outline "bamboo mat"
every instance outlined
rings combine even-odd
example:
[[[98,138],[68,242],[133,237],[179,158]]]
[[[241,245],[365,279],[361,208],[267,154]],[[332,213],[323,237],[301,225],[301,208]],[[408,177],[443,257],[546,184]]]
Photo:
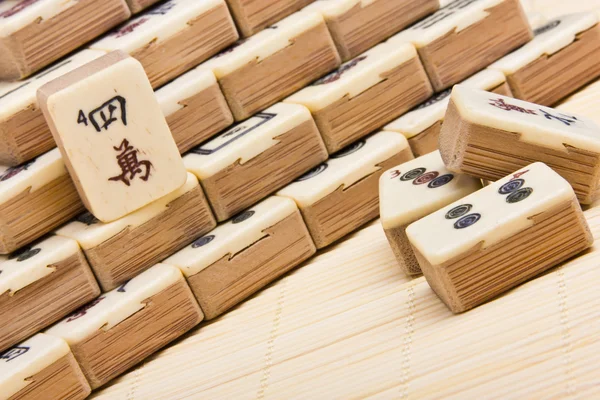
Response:
[[[485,305],[458,316],[451,314],[431,290],[423,278],[411,279],[400,272],[379,223],[375,222],[338,245],[332,247],[221,318],[203,325],[94,395],[95,399],[338,399],[361,398],[386,399],[447,399],[600,398],[600,249],[600,244],[573,260]],[[600,86],[600,82],[589,86],[563,103],[560,108],[590,116],[600,122]],[[549,16],[600,7],[600,0],[538,0],[533,2],[537,10]],[[600,208],[591,208],[585,212],[595,238],[600,240]]]

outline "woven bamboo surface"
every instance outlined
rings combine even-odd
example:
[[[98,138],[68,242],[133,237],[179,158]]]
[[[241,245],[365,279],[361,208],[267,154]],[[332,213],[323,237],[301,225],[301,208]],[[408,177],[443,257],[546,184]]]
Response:
[[[361,398],[394,399],[448,399],[600,398],[600,244],[561,266],[489,303],[459,316],[451,314],[430,289],[424,278],[410,279],[399,270],[381,227],[377,221],[324,252],[224,316],[200,327],[95,394],[96,399],[291,399],[338,399]],[[600,122],[600,82],[589,86],[563,103],[560,108],[590,116]],[[600,0],[533,0],[537,10],[551,17],[562,13],[600,8]],[[585,213],[595,238],[600,240],[600,208],[589,208]]]

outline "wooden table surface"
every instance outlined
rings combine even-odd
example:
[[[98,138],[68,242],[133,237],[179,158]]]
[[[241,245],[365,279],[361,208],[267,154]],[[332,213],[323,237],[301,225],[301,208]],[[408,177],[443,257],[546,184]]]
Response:
[[[380,226],[378,220],[339,244],[324,251],[296,270],[221,318],[200,327],[94,395],[99,399],[291,399],[337,399],[360,398],[395,399],[449,399],[600,398],[600,291],[600,244],[571,261],[487,304],[461,315],[452,315],[433,293],[423,278],[411,279],[400,272]],[[600,122],[600,82],[591,85],[563,103],[560,108],[587,115]],[[600,0],[532,0],[535,9],[550,17],[569,12],[600,8]],[[595,237],[600,239],[600,208],[590,208],[585,213]]]

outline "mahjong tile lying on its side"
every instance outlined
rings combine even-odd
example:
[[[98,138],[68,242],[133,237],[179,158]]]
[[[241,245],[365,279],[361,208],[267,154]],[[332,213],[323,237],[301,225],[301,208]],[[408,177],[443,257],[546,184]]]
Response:
[[[323,15],[335,41],[339,52],[344,61],[349,60],[379,43],[416,21],[439,9],[439,0],[421,0],[417,1],[409,0],[317,0],[304,10],[317,11]]]
[[[272,196],[236,216],[165,260],[164,263],[176,266],[183,272],[207,320],[215,318],[301,263],[317,251],[295,203],[287,198]]]
[[[87,209],[99,219],[105,222],[116,220],[170,193],[183,185],[186,180],[186,171],[177,147],[141,64],[135,59],[120,51],[114,51],[38,88],[38,100],[73,181]]]
[[[411,111],[385,126],[383,130],[398,132],[404,134],[408,140],[415,157],[430,153],[438,149],[438,143],[439,135],[448,104],[450,95],[452,90],[448,89],[434,95],[426,101]],[[511,96],[511,92],[503,73],[495,70],[483,70],[460,83],[463,85],[476,88],[503,95]]]
[[[124,0],[5,0],[0,3],[0,80],[21,79],[29,76],[45,67],[129,18],[131,13]]]
[[[317,248],[323,248],[362,226],[379,215],[378,181],[382,173],[393,166],[401,164],[413,158],[407,141],[402,134],[382,131],[362,139],[333,155],[324,163],[318,166],[278,192],[277,195],[293,199],[298,205]]]
[[[534,277],[591,246],[593,238],[575,195],[569,183],[543,163],[534,163],[452,204],[410,225],[406,232],[424,274],[431,287],[454,313],[462,312],[477,306]]]
[[[185,333],[202,321],[203,315],[191,291],[179,269],[169,265],[157,264],[114,290],[104,293],[88,304],[50,328],[44,333],[66,340],[91,387],[95,389],[124,372],[164,346]]]
[[[457,85],[452,92],[450,103],[440,135],[440,152],[448,169],[455,172],[464,173],[488,180],[494,181],[536,161],[544,162],[567,180],[573,187],[581,203],[588,204],[594,201],[600,193],[599,179],[600,173],[600,127],[589,119],[519,100]]]
[[[159,87],[204,61],[235,41],[238,37],[234,23],[228,11],[225,0],[169,0],[145,11],[90,45],[90,48],[105,51],[121,50],[136,58],[143,66],[153,87]]]
[[[236,125],[209,141],[191,150],[184,158],[184,162],[189,171],[195,174],[200,181],[218,221],[226,220],[266,197],[298,177],[327,158],[327,152],[309,111],[303,106],[292,104],[279,103]]]
[[[446,169],[438,150],[390,169],[381,175],[379,185],[380,216],[382,225],[392,249],[403,272],[410,275],[420,274],[421,270],[406,235],[407,226],[435,211],[482,188],[481,180],[470,176],[454,174]]]
[[[535,36],[533,40],[517,50],[496,62],[489,67],[503,72],[506,76],[515,97],[527,101],[543,105],[550,106],[592,81],[600,75],[600,65],[597,61],[600,56],[600,27],[596,13],[580,13],[567,15],[557,18],[534,30]]]
[[[56,147],[54,140],[38,104],[36,94],[37,89],[46,83],[89,62],[106,54],[104,51],[82,50],[69,57],[56,63],[25,80],[13,82],[0,82],[0,163],[5,165],[16,166],[32,159]]]
[[[58,148],[16,167],[0,167],[0,254],[8,254],[26,245],[54,229],[74,217],[85,209],[66,169]]]
[[[426,99],[433,93],[431,86],[415,49],[411,44],[397,44],[383,43],[342,65],[339,69],[316,81],[311,85],[287,98],[285,102],[304,105],[310,109],[330,154],[335,152],[380,128],[386,123],[402,114]]]
[[[57,230],[57,234],[74,239],[80,244],[103,290],[110,290],[145,270],[215,227],[216,223],[204,194],[195,176],[188,172],[186,184],[181,188],[159,199],[137,211],[110,223],[103,223],[94,218],[89,212],[78,216],[75,220]]]
[[[307,12],[299,11],[247,39],[243,39],[200,66],[210,69],[216,76],[236,120],[241,121],[270,106],[339,66],[340,58],[322,16],[316,12]]]
[[[175,141],[182,154],[210,138],[233,123],[233,117],[225,99],[212,72],[206,69],[195,68],[155,91],[157,98]]]
[[[68,399],[77,400],[84,399],[91,393],[91,389],[66,342],[62,339],[41,333],[38,333],[25,341],[0,354],[0,400]]]
[[[100,290],[87,262],[76,241],[58,236],[50,236],[17,251],[8,256],[0,256],[0,320],[4,321],[0,328],[0,352],[12,346],[52,324],[99,295]]]
[[[429,17],[422,20],[391,38],[390,42],[397,43],[410,42],[416,46],[435,91],[439,92],[461,81],[530,40],[533,35],[526,16],[518,0],[454,0]]]
[[[307,5],[315,0],[263,0],[259,1],[237,0],[226,0],[233,17],[240,32],[243,37],[248,37],[277,22]]]

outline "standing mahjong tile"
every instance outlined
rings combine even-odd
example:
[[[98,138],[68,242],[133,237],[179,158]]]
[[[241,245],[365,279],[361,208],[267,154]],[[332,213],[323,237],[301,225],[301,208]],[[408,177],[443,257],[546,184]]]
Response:
[[[410,225],[406,232],[424,274],[431,287],[454,313],[462,312],[477,306],[534,277],[591,246],[593,238],[575,195],[569,183],[543,163],[534,163]]]
[[[56,147],[54,140],[37,101],[36,93],[37,89],[46,83],[65,74],[70,71],[106,54],[102,51],[82,50],[23,81],[11,82],[0,82],[0,163],[11,166],[16,166],[32,159]]]
[[[440,135],[440,152],[449,170],[460,173],[464,173],[488,180],[494,181],[536,161],[544,162],[567,180],[573,187],[581,203],[588,204],[594,201],[600,194],[600,127],[589,119],[571,114],[564,114],[556,110],[531,103],[457,85],[453,90],[450,103]]]
[[[0,354],[0,400],[68,399],[73,400],[84,399],[91,393],[91,389],[66,342],[59,338],[39,333],[16,346]]]
[[[341,56],[344,61],[349,60],[379,43],[416,21],[439,9],[439,0],[317,0],[304,10],[317,11],[323,15]]]
[[[597,62],[600,57],[600,27],[598,23],[598,17],[593,13],[580,13],[563,16],[553,20],[535,30],[535,38],[524,46],[494,63],[488,68],[497,69],[505,74],[512,91],[516,98],[535,103],[550,106],[592,81],[600,75],[600,63]]]
[[[197,68],[188,72],[162,87],[155,92],[159,103],[180,152],[185,152],[210,138],[233,123],[233,118],[226,101],[212,72],[201,68]]]
[[[50,82],[38,89],[38,100],[79,194],[87,208],[97,218],[105,222],[116,220],[170,193],[183,185],[186,180],[186,172],[180,155],[153,91],[140,63],[122,52],[115,51]]]
[[[301,263],[317,251],[295,203],[287,198],[272,196],[219,226],[208,234],[199,238],[190,245],[166,259],[163,263],[177,266],[183,272],[207,319],[215,318]]]
[[[20,249],[9,256],[0,256],[0,320],[5,322],[0,326],[0,352],[12,346],[52,324],[99,295],[100,290],[87,262],[76,241],[58,236],[50,236],[38,242]]]
[[[84,210],[84,206],[79,197],[76,189],[66,169],[58,148],[49,152],[18,166],[6,168],[0,174],[0,254],[8,254],[28,244],[66,222]]]
[[[131,14],[125,0],[5,0],[0,3],[0,80],[25,78],[45,67],[129,18]]]
[[[340,58],[324,21],[319,13],[299,11],[249,38],[240,41],[203,64],[202,67],[211,69],[217,78],[236,121],[243,120],[270,106],[339,66]]]
[[[416,46],[435,91],[439,92],[461,81],[529,41],[533,35],[525,14],[518,0],[454,0],[429,17],[422,20],[391,38],[389,42],[396,43],[411,42]]]
[[[389,43],[383,43],[342,65],[339,69],[315,82],[311,85],[287,98],[284,102],[302,104],[310,109],[329,152],[333,153],[362,137],[376,130],[426,99],[433,93],[431,86],[415,49],[411,44],[394,45]]]
[[[120,50],[128,53],[142,64],[154,88],[161,86],[207,59],[236,40],[238,35],[224,0],[168,0],[142,13],[90,45],[90,48],[106,51]]]
[[[135,276],[189,243],[196,238],[214,228],[216,223],[207,201],[195,176],[188,172],[186,184],[181,188],[161,198],[137,211],[110,223],[103,223],[94,218],[90,213],[81,214],[73,221],[57,230],[57,234],[74,239],[80,244],[103,290],[110,290]]]
[[[203,315],[191,291],[179,269],[169,265],[157,264],[114,290],[105,293],[52,327],[44,333],[64,339],[69,345],[85,376],[93,389],[98,388],[127,370],[194,327],[202,321]]]
[[[327,152],[309,111],[303,106],[292,104],[279,103],[238,124],[209,141],[191,150],[184,158],[184,162],[189,171],[195,174],[200,181],[218,221],[223,221],[242,211],[271,194],[292,181],[327,158]]]
[[[316,247],[320,249],[332,243],[377,217],[379,213],[379,199],[378,186],[379,178],[383,172],[392,167],[403,163],[413,158],[407,141],[402,134],[382,131],[360,140],[333,155],[326,161],[278,192],[277,195],[293,199],[300,209]]]
[[[406,233],[407,226],[425,216],[461,198],[482,188],[481,180],[465,175],[459,175],[452,173],[446,169],[438,150],[395,167],[382,174],[379,183],[380,212],[381,222],[389,242],[403,272],[409,275],[420,274],[421,270],[409,243]]]
[[[307,5],[315,0],[226,0],[240,32],[243,37],[248,37],[277,22]]]
[[[447,89],[444,91],[436,94],[420,105],[411,111],[385,126],[383,130],[398,132],[404,134],[408,140],[414,155],[417,157],[434,151],[438,149],[438,143],[439,135],[448,104],[452,89]],[[503,73],[493,70],[483,70],[467,79],[460,84],[508,96],[512,96]]]

